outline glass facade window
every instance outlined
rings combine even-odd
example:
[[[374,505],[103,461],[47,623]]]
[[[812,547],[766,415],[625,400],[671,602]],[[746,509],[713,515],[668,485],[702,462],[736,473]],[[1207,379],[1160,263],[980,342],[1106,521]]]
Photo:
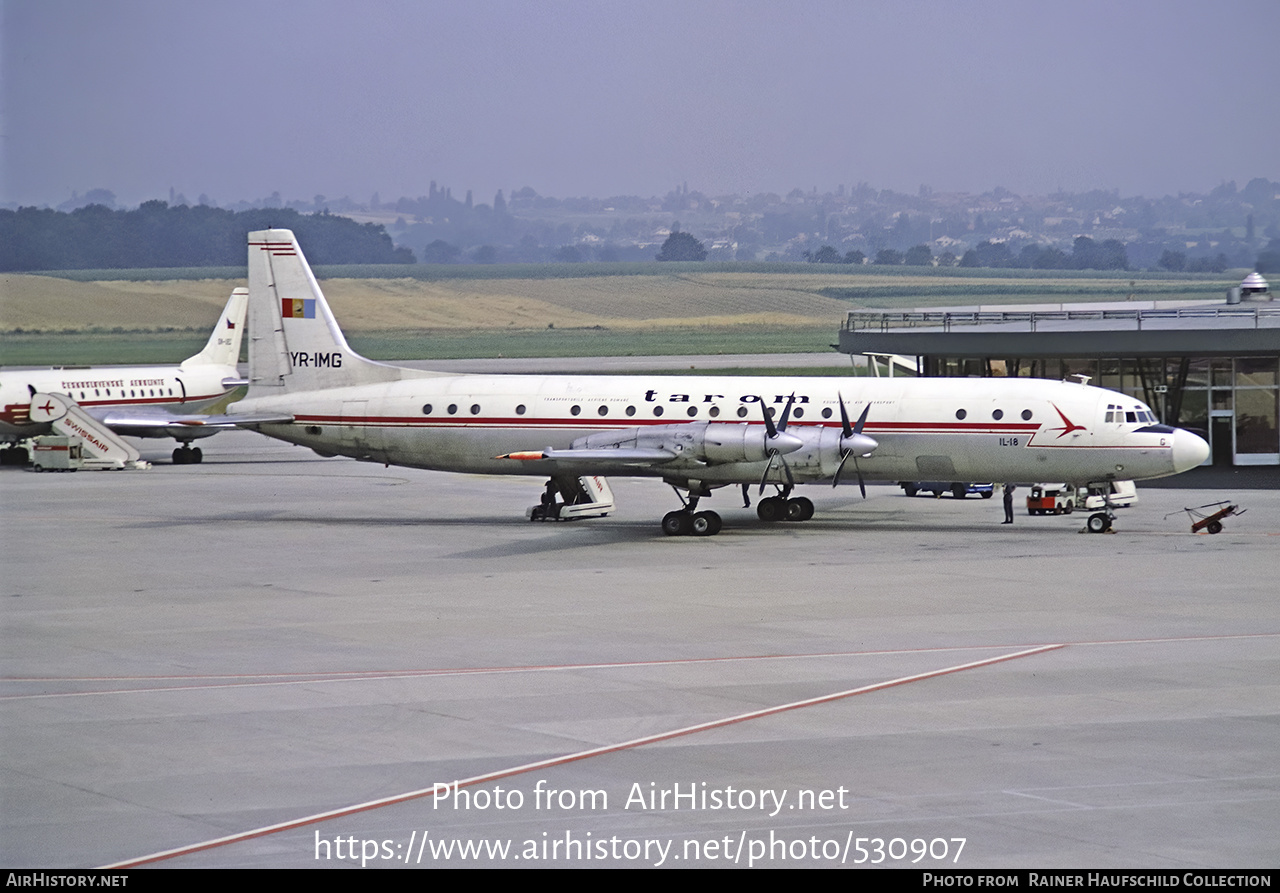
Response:
[[[1280,359],[1274,358],[1241,358],[1236,361],[1235,372],[1235,384],[1236,388],[1247,387],[1267,387],[1274,388],[1280,385]]]
[[[1176,419],[1170,419],[1168,423],[1181,427],[1207,433],[1209,426],[1209,416],[1207,390],[1188,390],[1183,392],[1181,402],[1181,409]]]
[[[1246,388],[1237,390],[1235,404],[1236,454],[1272,454],[1280,450],[1280,427],[1278,423],[1278,409],[1277,396],[1280,392],[1275,388]]]
[[[1188,372],[1185,386],[1189,388],[1207,388],[1209,384],[1209,377],[1210,361],[1206,358],[1191,358],[1188,363]]]

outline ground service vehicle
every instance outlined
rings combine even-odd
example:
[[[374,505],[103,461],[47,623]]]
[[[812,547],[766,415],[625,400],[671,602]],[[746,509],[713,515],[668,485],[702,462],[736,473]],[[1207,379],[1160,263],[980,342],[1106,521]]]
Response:
[[[1132,506],[1138,502],[1135,482],[1127,480],[1118,480],[1081,487],[1077,491],[1075,499],[1076,508],[1098,510],[1108,506],[1115,508]]]
[[[1056,514],[1071,514],[1075,508],[1075,490],[1065,484],[1057,483],[1048,484],[1040,483],[1032,486],[1030,493],[1026,499],[1028,514],[1033,515]]]

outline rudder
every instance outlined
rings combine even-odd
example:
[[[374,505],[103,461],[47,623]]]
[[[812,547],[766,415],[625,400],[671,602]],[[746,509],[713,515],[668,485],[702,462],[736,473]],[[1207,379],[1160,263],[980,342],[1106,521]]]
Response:
[[[249,361],[251,395],[258,388],[281,388],[285,391],[320,389],[398,380],[402,377],[400,369],[369,361],[350,349],[291,230],[280,229],[249,233],[248,243],[248,294],[250,334]]]

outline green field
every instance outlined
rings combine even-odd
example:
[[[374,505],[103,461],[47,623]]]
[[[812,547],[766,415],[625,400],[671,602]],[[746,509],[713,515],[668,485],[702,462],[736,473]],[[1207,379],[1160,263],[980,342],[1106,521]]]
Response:
[[[824,352],[831,350],[846,312],[857,309],[901,310],[925,307],[1179,299],[1212,302],[1239,279],[1235,276],[890,267],[807,264],[583,264],[542,265],[338,267],[317,268],[324,290],[354,350],[374,359],[419,360],[485,357],[543,357]],[[0,365],[174,363],[200,350],[231,288],[243,284],[242,269],[193,268],[185,270],[129,270],[5,276],[0,311]]]
[[[452,331],[371,331],[346,333],[353,349],[374,360],[457,359],[479,357],[543,357],[828,352],[837,339],[837,324],[827,327],[770,329],[745,327],[694,330],[678,329],[612,331],[605,329],[568,329]],[[185,332],[75,333],[6,334],[0,341],[0,366],[141,364],[176,363],[202,349],[208,334],[202,331]]]

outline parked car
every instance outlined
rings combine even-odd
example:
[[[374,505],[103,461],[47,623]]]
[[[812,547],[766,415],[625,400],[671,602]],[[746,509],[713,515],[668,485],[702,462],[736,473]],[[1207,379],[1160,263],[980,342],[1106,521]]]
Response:
[[[935,497],[941,497],[943,493],[950,493],[954,498],[963,499],[970,493],[979,495],[983,498],[991,498],[994,491],[994,485],[989,482],[980,483],[960,482],[943,482],[931,481],[909,482],[904,481],[898,483],[907,496],[914,496],[921,492],[930,492]]]

